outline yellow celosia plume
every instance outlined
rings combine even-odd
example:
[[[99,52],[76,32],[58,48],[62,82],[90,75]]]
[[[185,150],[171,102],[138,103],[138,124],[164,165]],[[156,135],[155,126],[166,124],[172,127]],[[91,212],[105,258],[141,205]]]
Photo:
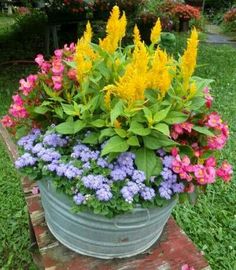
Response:
[[[180,68],[183,79],[184,87],[184,88],[186,91],[189,87],[189,82],[190,78],[193,74],[196,66],[197,58],[198,44],[199,42],[198,37],[198,33],[196,29],[194,28],[191,33],[191,35],[189,39],[188,38],[187,48],[181,58],[180,63]]]
[[[92,60],[96,59],[96,55],[95,53],[91,47],[90,44],[92,37],[92,29],[90,23],[88,22],[86,26],[86,29],[83,36],[78,42],[76,48],[75,58],[77,74],[77,80],[81,83],[86,75],[88,74],[92,67]]]
[[[161,31],[162,31],[161,22],[159,18],[158,19],[156,23],[151,32],[150,41],[151,39],[152,44],[156,44],[160,39]]]
[[[149,80],[148,87],[156,90],[159,91],[159,97],[162,98],[165,96],[171,85],[172,80],[173,76],[172,72],[173,73],[175,69],[172,58],[169,57],[166,52],[158,48],[155,53],[154,58],[152,63],[152,67],[149,72],[148,77]]]
[[[135,45],[139,43],[141,40],[140,32],[136,24],[135,25],[133,33],[133,37],[134,43]]]
[[[125,35],[126,31],[127,20],[124,12],[120,19],[120,11],[118,6],[114,6],[111,13],[110,17],[107,23],[106,30],[107,35],[104,39],[99,41],[99,46],[108,52],[111,53],[115,52],[115,51],[119,45],[119,43]]]
[[[141,41],[135,47],[133,54],[131,63],[127,64],[124,76],[120,77],[117,83],[113,85],[106,86],[107,93],[105,97],[106,102],[109,101],[110,93],[120,97],[122,99],[127,101],[128,105],[132,105],[136,100],[144,100],[144,93],[147,87],[148,83],[148,77],[147,77],[149,57],[147,50],[145,46]],[[105,104],[108,106],[110,104]]]

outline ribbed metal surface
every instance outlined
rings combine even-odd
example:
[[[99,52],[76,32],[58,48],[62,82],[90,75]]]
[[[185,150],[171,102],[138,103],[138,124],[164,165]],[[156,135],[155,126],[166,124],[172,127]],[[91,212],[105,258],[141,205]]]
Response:
[[[91,213],[83,213],[73,214],[71,211],[72,201],[63,194],[56,191],[51,181],[41,181],[38,183],[40,188],[43,207],[44,208],[46,221],[49,228],[53,235],[64,245],[78,253],[99,258],[107,259],[128,257],[139,254],[147,249],[158,240],[163,228],[171,214],[171,212],[177,201],[172,201],[166,207],[149,209],[137,208],[131,213],[119,216],[113,219],[109,219],[102,216]]]

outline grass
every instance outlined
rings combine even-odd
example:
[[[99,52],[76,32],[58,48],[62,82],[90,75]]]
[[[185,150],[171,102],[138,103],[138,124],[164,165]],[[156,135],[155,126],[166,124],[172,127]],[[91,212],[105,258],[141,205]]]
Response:
[[[208,193],[199,198],[197,205],[193,206],[186,204],[177,206],[173,214],[178,223],[198,247],[205,255],[213,270],[236,270],[236,220],[235,203],[236,199],[235,186],[235,178],[232,182],[226,185],[220,181],[208,189]],[[27,213],[19,179],[6,153],[2,144],[0,143],[0,214],[0,265],[4,270],[11,269],[35,269],[30,255],[29,248],[30,243],[27,220]],[[236,164],[236,157],[235,153],[236,143],[236,105],[234,104],[236,100],[236,53],[235,49],[228,46],[213,46],[202,43],[199,53],[199,62],[202,66],[197,69],[197,75],[208,78],[213,78],[215,81],[212,85],[215,102],[214,109],[219,111],[228,122],[231,127],[231,139],[226,148],[221,154],[221,159],[228,159],[232,164]],[[5,114],[10,103],[12,92],[16,90],[19,79],[27,74],[31,73],[34,68],[27,66],[10,66],[0,70],[0,115]],[[178,50],[181,51],[184,44],[184,37],[178,37]]]

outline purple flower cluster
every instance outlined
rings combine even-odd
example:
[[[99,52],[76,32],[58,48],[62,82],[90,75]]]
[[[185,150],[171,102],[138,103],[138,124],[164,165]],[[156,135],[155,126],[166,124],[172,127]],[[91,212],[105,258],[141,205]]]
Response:
[[[28,167],[26,166],[31,166],[35,165],[35,164],[37,161],[37,159],[33,157],[30,153],[26,153],[24,154],[15,161],[15,167],[19,169],[19,168]]]
[[[52,163],[46,166],[46,169],[52,172],[54,172],[60,177],[64,176],[69,179],[72,179],[81,176],[83,172],[81,169],[79,169],[71,164],[69,162],[68,164],[62,163],[58,162],[60,161],[54,160]]]
[[[40,135],[41,133],[39,129],[33,129],[28,135],[23,137],[19,140],[18,140],[17,144],[22,147],[26,151],[30,151],[32,149],[33,145],[36,140]]]
[[[63,147],[67,145],[68,144],[68,140],[67,139],[62,137],[61,135],[54,133],[49,133],[51,134],[46,134],[43,139],[43,144],[46,146],[59,147]]]
[[[182,183],[178,183],[177,180],[177,175],[173,172],[171,168],[173,159],[172,156],[169,156],[165,155],[167,156],[162,157],[163,167],[163,171],[162,169],[161,175],[163,179],[159,187],[159,193],[162,198],[164,198],[168,200],[176,193],[180,193],[184,191],[184,184]]]
[[[42,150],[37,153],[37,156],[42,160],[46,162],[51,162],[55,160],[59,160],[61,157],[60,153],[59,153],[53,148],[49,148],[47,149],[43,148]]]
[[[74,202],[78,205],[79,205],[83,204],[85,200],[85,196],[83,195],[84,194],[78,193],[74,195],[73,198]]]
[[[72,158],[79,159],[83,162],[87,162],[91,160],[97,160],[100,154],[100,152],[98,151],[94,151],[90,150],[90,148],[80,143],[73,147],[73,151],[71,155]]]

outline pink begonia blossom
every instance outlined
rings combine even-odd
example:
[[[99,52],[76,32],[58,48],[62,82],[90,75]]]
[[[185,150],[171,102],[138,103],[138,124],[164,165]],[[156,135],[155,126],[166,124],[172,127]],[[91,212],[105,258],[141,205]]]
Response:
[[[24,107],[22,106],[16,105],[18,104],[15,104],[11,105],[11,106],[9,110],[9,113],[13,116],[17,118],[24,118],[28,117],[28,113]]]
[[[193,172],[193,166],[191,164],[190,159],[186,156],[185,156],[181,159],[179,155],[177,155],[174,159],[172,163],[172,168],[174,172],[178,174],[180,178],[184,180],[191,181],[192,179],[192,178],[191,174],[188,173]]]
[[[206,125],[207,126],[211,128],[215,128],[220,129],[222,124],[222,120],[219,114],[215,112],[211,113],[209,116],[208,114],[208,119]]]
[[[205,165],[208,167],[215,167],[216,165],[216,161],[215,157],[210,157],[205,161]]]
[[[188,264],[184,264],[181,268],[181,270],[195,270],[195,268],[194,267],[190,267]]]
[[[74,52],[76,48],[75,43],[71,43],[68,47],[68,44],[66,44],[64,45],[64,49],[65,51],[69,51],[73,53]]]
[[[14,104],[19,105],[17,106],[21,106],[25,103],[24,102],[20,95],[16,94],[18,95],[13,95],[12,97]]]
[[[208,144],[207,145],[210,150],[216,150],[214,149],[220,150],[224,148],[222,147],[224,147],[226,143],[228,138],[222,134],[220,134],[220,135],[212,137],[208,137],[208,142],[207,142]]]
[[[185,187],[184,192],[191,193],[193,193],[195,189],[195,187],[193,183],[189,182]]]
[[[216,172],[214,167],[207,166],[201,165],[198,164],[198,165],[193,166],[193,169],[194,175],[197,181],[200,185],[210,184],[214,182],[215,182]]]
[[[53,86],[54,90],[58,91],[61,90],[62,86],[62,79],[64,79],[60,76],[52,76],[53,84],[54,88]]]
[[[77,76],[77,74],[75,69],[70,69],[67,74],[69,79],[73,80],[77,80],[76,74]]]
[[[185,133],[191,133],[193,126],[194,125],[188,122],[183,122],[185,123],[177,124],[173,125],[171,135],[173,139],[177,139],[179,136],[180,135],[184,134]]]
[[[25,96],[29,96],[27,95],[32,91],[35,86],[36,81],[38,77],[36,76],[38,75],[29,75],[26,79],[25,81],[25,79],[21,79],[20,82],[20,88],[18,89],[22,90],[22,91]]]
[[[64,66],[60,60],[56,59],[52,62],[52,71],[54,76],[58,76],[62,74],[64,70]]]
[[[41,67],[42,73],[46,74],[47,73],[48,73],[51,67],[51,64],[49,62],[45,61],[42,65]]]
[[[41,67],[45,60],[44,61],[44,56],[42,54],[38,54],[35,59],[35,61],[39,66],[40,67]]]
[[[5,115],[5,117],[4,115],[0,121],[4,127],[10,127],[8,128],[15,126],[15,122],[14,121],[9,115]]]
[[[225,160],[222,164],[222,166],[216,171],[217,175],[218,176],[224,180],[225,182],[229,182],[231,179],[233,174],[233,170],[231,165],[226,161]]]
[[[205,101],[205,103],[207,108],[211,108],[213,100],[213,97],[211,95],[208,87],[207,86],[204,90],[205,98],[206,103]]]
[[[57,58],[61,58],[63,55],[63,50],[62,49],[58,49],[54,51],[54,54]]]

